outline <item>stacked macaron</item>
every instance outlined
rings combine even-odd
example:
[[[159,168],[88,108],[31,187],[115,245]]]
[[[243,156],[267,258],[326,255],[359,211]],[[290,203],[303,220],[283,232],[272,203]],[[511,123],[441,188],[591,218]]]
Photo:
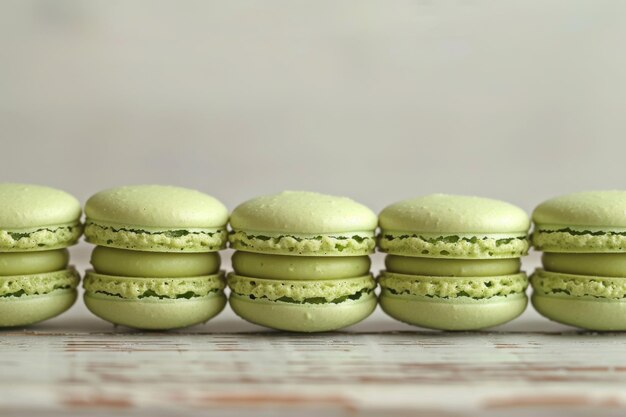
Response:
[[[75,269],[68,265],[69,254],[66,248],[76,243],[82,232],[80,221],[81,209],[79,202],[72,196],[60,190],[41,186],[20,184],[2,183],[0,187],[0,327],[29,325],[53,317],[63,312],[73,305],[77,296],[76,288],[79,282],[79,276]]]
[[[90,198],[85,205],[86,217],[85,232],[86,240],[97,245],[92,254],[91,262],[94,269],[87,272],[84,283],[86,305],[96,315],[113,323],[144,329],[167,329],[184,327],[207,321],[222,310],[226,302],[223,290],[225,283],[217,251],[226,247],[228,212],[224,205],[213,197],[194,190],[168,186],[144,185],[121,187],[101,191]]]
[[[232,212],[230,224],[233,230],[229,238],[231,247],[237,250],[232,259],[234,272],[228,276],[228,284],[231,290],[230,303],[234,311],[241,317],[253,323],[276,329],[303,332],[330,331],[348,326],[366,318],[376,308],[375,281],[370,273],[370,260],[368,255],[373,252],[375,245],[374,231],[377,225],[377,217],[370,209],[347,198],[308,192],[285,192],[278,194],[255,198],[240,205]]]
[[[597,191],[576,193],[558,197],[545,201],[536,208],[533,214],[534,229],[532,239],[535,248],[544,252],[542,258],[543,268],[538,268],[530,279],[533,289],[532,302],[537,311],[546,317],[558,322],[592,330],[626,330],[626,191]]]
[[[529,246],[528,240],[529,218],[522,209],[507,203],[485,198],[436,194],[409,199],[390,205],[380,213],[379,248],[388,254],[385,261],[386,267],[379,277],[381,288],[380,305],[386,313],[401,321],[423,327],[446,330],[472,330],[490,327],[504,323],[518,316],[525,310],[527,303],[526,293],[527,277],[520,269],[520,257],[526,254]]]

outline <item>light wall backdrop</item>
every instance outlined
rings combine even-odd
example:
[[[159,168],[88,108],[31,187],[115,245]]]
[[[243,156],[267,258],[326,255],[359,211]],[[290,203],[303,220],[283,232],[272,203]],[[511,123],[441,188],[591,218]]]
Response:
[[[626,1],[562,0],[376,0],[264,0],[163,1],[159,0],[3,0],[0,4],[0,180],[39,183],[64,188],[84,201],[94,191],[121,184],[160,183],[198,188],[223,200],[230,209],[251,196],[288,189],[304,189],[351,196],[378,211],[390,202],[416,195],[438,192],[491,196],[517,203],[529,211],[544,198],[576,190],[626,187]]]

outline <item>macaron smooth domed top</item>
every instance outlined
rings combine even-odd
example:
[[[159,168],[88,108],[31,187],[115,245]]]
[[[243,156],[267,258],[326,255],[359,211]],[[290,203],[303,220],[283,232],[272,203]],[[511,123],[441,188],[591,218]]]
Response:
[[[379,247],[383,252],[405,256],[440,258],[472,259],[515,258],[526,254],[529,246],[527,233],[530,225],[529,217],[521,208],[502,201],[478,197],[438,194],[432,194],[401,201],[384,208],[379,217],[381,232],[379,239]]]
[[[0,183],[0,252],[40,251],[63,248],[75,244],[82,233],[82,227],[80,223],[81,207],[77,199],[63,191],[48,187],[36,185],[9,183]]]
[[[85,207],[86,217],[85,235],[88,242],[103,246],[143,251],[166,252],[210,252],[224,248],[227,239],[226,226],[228,219],[228,211],[224,205],[216,199],[198,191],[179,187],[155,185],[139,185],[108,189],[97,193],[88,200]]]
[[[136,227],[159,228],[221,228],[228,222],[228,210],[221,202],[211,196],[195,190],[172,186],[152,185],[138,185],[113,188],[98,192],[89,199],[84,207],[88,220],[100,223],[109,223]]]
[[[377,225],[377,218],[374,212],[365,206],[345,197],[332,196],[313,192],[293,191],[287,191],[277,194],[257,197],[247,201],[236,207],[231,216],[230,223],[233,229],[237,230],[256,231],[291,234],[317,234],[373,231]]]
[[[81,206],[77,199],[64,191],[44,186],[37,185],[10,183],[0,183],[0,230],[18,230],[33,229],[50,226],[71,225],[78,223],[81,215]]]
[[[366,255],[373,252],[375,245],[374,231],[377,225],[377,217],[370,209],[348,198],[301,191],[287,191],[282,193],[254,198],[236,207],[231,216],[230,223],[233,230],[229,237],[231,247],[238,250],[261,253],[310,256],[357,256]]]
[[[540,204],[533,212],[532,219],[537,225],[557,225],[573,227],[626,228],[626,191],[613,190],[607,191],[578,192],[553,198]]]
[[[553,198],[542,203],[534,210],[532,218],[535,224],[532,239],[535,248],[547,252],[594,253],[605,252],[609,253],[626,252],[626,191],[614,190],[610,191],[595,191],[574,193]]]
[[[492,199],[479,197],[439,194],[433,194],[405,200],[393,204],[387,207],[380,213],[379,220],[380,227],[384,230],[393,231],[448,234],[455,233],[497,234],[515,232],[526,232],[531,224],[528,215],[520,208],[509,203]]]

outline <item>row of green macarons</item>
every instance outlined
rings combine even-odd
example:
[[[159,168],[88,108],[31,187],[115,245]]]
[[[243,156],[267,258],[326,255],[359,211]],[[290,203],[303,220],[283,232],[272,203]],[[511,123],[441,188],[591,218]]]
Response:
[[[416,326],[446,330],[475,330],[503,324],[522,314],[528,303],[526,292],[529,280],[533,288],[532,303],[543,316],[559,322],[593,330],[626,330],[626,191],[600,191],[576,193],[550,199],[534,209],[532,235],[529,216],[520,208],[505,202],[486,198],[437,194],[417,197],[391,204],[377,216],[367,207],[347,198],[308,192],[287,192],[254,198],[239,205],[230,215],[224,204],[207,194],[185,188],[151,185],[118,187],[98,192],[86,202],[84,223],[80,203],[66,192],[44,186],[0,183],[0,327],[22,326],[48,319],[66,311],[76,300],[80,276],[70,264],[67,247],[75,244],[84,232],[86,241],[96,245],[83,281],[85,302],[90,311],[108,322],[143,329],[173,329],[205,322],[219,313],[227,302],[223,289],[230,286],[230,306],[244,320],[275,329],[304,332],[337,330],[367,318],[379,304],[389,316]],[[531,244],[543,253],[542,266],[529,278],[519,267]],[[369,256],[377,248],[387,254],[383,271],[374,279]],[[234,271],[226,275],[221,269],[219,251],[228,245],[236,251],[231,258]],[[374,292],[380,284],[380,296]]]

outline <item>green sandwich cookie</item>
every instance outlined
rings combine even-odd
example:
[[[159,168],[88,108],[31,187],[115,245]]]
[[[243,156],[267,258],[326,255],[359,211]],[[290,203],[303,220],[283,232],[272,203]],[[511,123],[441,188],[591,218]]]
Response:
[[[530,279],[533,289],[532,302],[536,310],[547,318],[562,323],[592,330],[626,330],[626,191],[597,191],[576,193],[554,198],[539,205],[533,213],[534,229],[532,236],[534,247],[545,252],[542,257],[543,268],[538,268]]]
[[[80,223],[81,209],[79,202],[72,196],[62,191],[47,187],[33,185],[2,183],[0,187],[0,327],[9,327],[30,325],[57,316],[71,307],[77,298],[76,288],[79,282],[79,276],[75,269],[68,265],[69,257],[66,247],[75,244],[83,230]]]
[[[215,316],[224,308],[226,301],[223,291],[225,284],[224,274],[220,270],[220,258],[217,251],[225,246],[227,209],[214,198],[196,191],[174,187],[148,185],[116,188],[100,192],[88,200],[85,209],[88,217],[86,231],[87,240],[98,244],[91,256],[92,270],[87,271],[84,282],[86,305],[94,314],[110,322],[135,328],[161,330],[185,327],[204,322]]]
[[[375,281],[370,272],[371,263],[368,255],[373,252],[375,244],[374,233],[377,223],[376,215],[367,208],[349,199],[308,192],[285,192],[275,195],[255,198],[238,206],[232,213],[230,243],[237,250],[232,259],[234,272],[228,275],[228,284],[231,290],[230,303],[234,311],[241,317],[253,323],[276,329],[299,332],[316,332],[336,330],[357,323],[370,315],[376,306]]]
[[[474,330],[496,326],[514,319],[525,310],[527,303],[526,290],[528,283],[526,275],[520,271],[520,256],[526,255],[529,245],[527,237],[529,218],[520,208],[504,202],[484,198],[435,194],[402,201],[385,208],[380,215],[379,248],[388,254],[385,261],[386,269],[378,276],[381,287],[380,304],[385,312],[398,320],[422,327],[445,330]]]

